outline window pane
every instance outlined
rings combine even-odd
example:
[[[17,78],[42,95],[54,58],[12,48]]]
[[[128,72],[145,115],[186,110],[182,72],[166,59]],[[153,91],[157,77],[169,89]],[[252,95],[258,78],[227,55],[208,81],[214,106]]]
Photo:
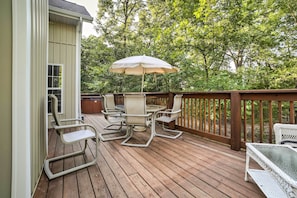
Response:
[[[62,111],[62,79],[62,65],[48,65],[48,94],[54,94],[58,99],[58,112],[61,113]],[[48,112],[51,113],[51,102],[49,98],[48,103]]]
[[[59,66],[54,66],[54,72],[53,76],[60,76],[61,75],[60,72],[61,67]]]
[[[61,97],[61,90],[48,90],[48,95],[53,94],[57,97],[58,101],[58,112],[60,113],[62,112]],[[52,113],[51,108],[51,101],[49,97],[48,100],[48,112],[51,113]]]
[[[52,82],[52,77],[48,77],[48,87],[51,87],[49,88],[53,87]]]
[[[52,76],[52,66],[50,64],[48,67],[48,75],[51,76]]]
[[[53,87],[58,88],[60,87],[59,77],[53,77]]]
[[[48,113],[52,113],[51,108],[51,100],[48,96]],[[52,91],[50,90],[48,90],[48,95],[52,94]]]

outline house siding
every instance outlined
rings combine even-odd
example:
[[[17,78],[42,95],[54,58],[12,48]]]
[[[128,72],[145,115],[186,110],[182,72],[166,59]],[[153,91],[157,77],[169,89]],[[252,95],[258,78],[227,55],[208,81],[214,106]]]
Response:
[[[31,141],[31,192],[33,193],[43,169],[43,164],[46,157],[46,140],[47,128],[46,124],[47,114],[46,100],[47,92],[47,78],[46,74],[47,70],[47,50],[48,42],[47,44],[48,26],[48,2],[43,0],[35,0],[31,2],[31,61],[31,129],[31,135],[30,133]]]
[[[0,142],[0,155],[1,161],[0,178],[0,197],[11,197],[11,186],[12,146],[12,101],[12,38],[12,4],[11,0],[2,0],[0,8],[0,23],[2,27],[1,29],[0,46],[0,88],[1,92],[0,103],[0,112],[1,110],[0,119],[0,129],[1,133]]]
[[[63,89],[62,102],[63,100],[61,118],[74,118],[77,116],[76,107],[76,93],[80,90],[75,86],[77,85],[76,80],[77,82],[76,75],[77,70],[76,63],[76,47],[77,49],[76,41],[77,35],[76,26],[50,21],[49,24],[49,41],[48,64],[63,64]],[[51,114],[49,117],[49,121],[53,120]]]
[[[32,78],[30,84],[30,98],[31,102],[30,107],[30,132],[31,146],[30,150],[31,156],[31,192],[32,194],[37,183],[43,167],[43,161],[46,156],[45,142],[46,122],[45,106],[46,86],[47,45],[47,38],[48,6],[47,1],[41,0],[31,1],[31,40],[31,62],[30,70]],[[12,90],[12,81],[13,77],[12,64],[12,44],[13,46],[12,37],[13,33],[12,26],[12,18],[13,14],[12,9],[12,0],[2,0],[0,8],[0,20],[3,27],[1,31],[0,44],[0,52],[1,56],[0,61],[0,76],[1,96],[0,108],[2,113],[0,117],[1,122],[0,127],[1,134],[0,143],[0,155],[1,159],[0,180],[0,197],[12,197],[12,149],[18,145],[13,145],[12,134],[13,123],[12,118],[12,103],[13,99]],[[17,133],[24,133],[24,131],[17,131]],[[16,170],[20,172],[25,170]]]

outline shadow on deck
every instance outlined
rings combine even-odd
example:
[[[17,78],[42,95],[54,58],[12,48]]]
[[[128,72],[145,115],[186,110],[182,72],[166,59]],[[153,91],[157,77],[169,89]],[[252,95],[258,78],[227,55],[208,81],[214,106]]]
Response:
[[[121,197],[204,197],[254,197],[265,197],[256,184],[244,181],[245,155],[245,151],[233,151],[229,147],[185,132],[180,138],[175,140],[157,137],[155,137],[148,148],[139,148],[123,146],[120,145],[121,140],[109,141],[100,143],[97,164],[88,168],[49,181],[43,172],[34,196],[36,198],[48,197],[52,198],[63,197]],[[81,146],[80,144],[64,147],[55,132],[49,131],[49,155],[55,155],[55,153],[66,152]],[[53,169],[57,170],[72,166],[92,157],[94,153],[95,144],[91,142],[86,154],[84,157],[77,157],[58,162],[52,163]],[[107,123],[101,114],[89,114],[85,116],[86,123],[92,123],[100,133]],[[141,137],[142,132],[138,132]]]

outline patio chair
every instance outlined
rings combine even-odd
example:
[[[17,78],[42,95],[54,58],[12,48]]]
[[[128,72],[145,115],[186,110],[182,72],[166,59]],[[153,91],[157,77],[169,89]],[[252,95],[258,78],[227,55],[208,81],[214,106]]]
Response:
[[[146,113],[146,96],[143,94],[138,95],[134,94],[129,95],[125,94],[124,97],[125,114],[122,115],[125,116],[126,120],[127,129],[127,134],[129,134],[129,136],[121,143],[122,145],[138,147],[148,147],[151,142],[153,138],[153,129],[151,126],[152,114],[150,113]],[[144,143],[143,144],[130,141],[133,136],[134,132],[134,130],[138,127],[145,127],[145,132],[149,127],[151,131],[151,133],[149,139]]]
[[[182,97],[184,95],[175,95],[172,109],[168,109],[164,111],[160,111],[156,113],[155,118],[155,125],[162,123],[162,125],[163,133],[157,132],[155,128],[155,134],[156,136],[168,138],[175,139],[182,135],[183,132],[178,130],[169,129],[169,127],[164,124],[169,125],[169,123],[174,121],[177,120],[181,111]]]
[[[96,130],[93,126],[88,124],[84,124],[82,120],[76,119],[68,119],[60,120],[58,114],[58,98],[52,94],[48,96],[51,100],[51,111],[54,119],[52,123],[54,129],[60,137],[63,144],[71,144],[78,143],[84,140],[84,145],[81,150],[66,154],[46,159],[45,158],[44,164],[44,168],[45,172],[49,179],[53,179],[67,174],[76,171],[90,166],[95,164],[97,159],[98,141],[98,135]],[[83,164],[59,172],[53,173],[50,167],[50,163],[58,160],[62,160],[71,157],[84,154],[87,146],[88,140],[95,141],[96,146],[95,155],[94,159]],[[65,124],[70,123],[72,124]]]
[[[104,114],[105,119],[107,120],[109,124],[105,127],[104,128],[105,131],[108,130],[108,132],[99,133],[99,136],[102,141],[106,141],[120,139],[127,138],[128,134],[121,135],[117,135],[122,133],[122,128],[125,124],[125,119],[122,115],[123,112],[121,110],[117,110],[115,104],[114,99],[114,95],[112,94],[105,94],[107,95],[103,95],[104,103],[104,110],[100,111]]]
[[[272,127],[274,128],[275,136],[275,143],[278,144],[288,144],[296,148],[297,146],[297,125],[295,124],[285,124],[277,123]]]

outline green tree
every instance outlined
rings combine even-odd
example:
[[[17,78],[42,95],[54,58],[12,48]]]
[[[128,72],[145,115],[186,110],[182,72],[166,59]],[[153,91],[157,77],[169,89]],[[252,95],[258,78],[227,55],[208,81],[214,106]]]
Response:
[[[143,1],[139,0],[98,0],[97,30],[101,35],[97,38],[89,38],[85,40],[83,46],[82,66],[83,74],[82,90],[103,92],[140,91],[141,77],[109,73],[108,69],[112,62],[121,58],[133,55],[148,55],[160,58],[181,69],[180,73],[167,75],[145,75],[145,91],[175,91],[184,90],[188,91],[211,90],[253,89],[296,88],[297,44],[296,40],[297,30],[296,25],[297,17],[296,10],[297,4],[295,0],[268,0],[264,1],[258,0],[201,0],[197,1],[187,0],[174,0],[170,1],[158,0]]]

